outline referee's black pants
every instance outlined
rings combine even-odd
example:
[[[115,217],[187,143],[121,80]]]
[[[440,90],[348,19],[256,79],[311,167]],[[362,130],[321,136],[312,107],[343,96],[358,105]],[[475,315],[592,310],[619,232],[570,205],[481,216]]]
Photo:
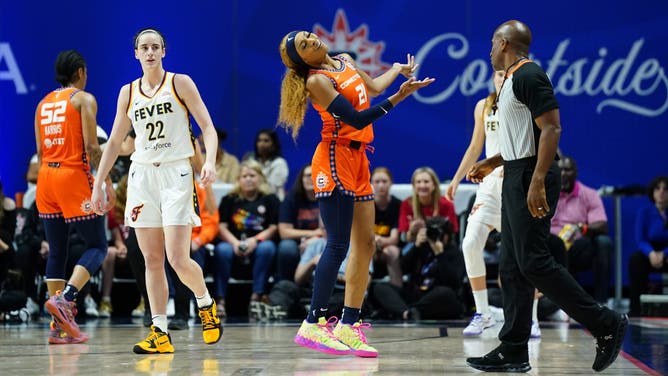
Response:
[[[502,241],[499,268],[502,285],[505,323],[498,337],[506,345],[525,347],[530,337],[534,291],[534,286],[569,315],[587,328],[595,335],[615,323],[616,316],[613,311],[599,305],[591,296],[586,293],[565,267],[556,262],[547,247],[547,240],[550,233],[550,220],[556,208],[560,190],[560,170],[555,160],[550,168],[545,179],[546,198],[551,212],[544,218],[533,218],[528,210],[527,195],[536,162],[535,157],[504,162],[504,176],[502,192]]]

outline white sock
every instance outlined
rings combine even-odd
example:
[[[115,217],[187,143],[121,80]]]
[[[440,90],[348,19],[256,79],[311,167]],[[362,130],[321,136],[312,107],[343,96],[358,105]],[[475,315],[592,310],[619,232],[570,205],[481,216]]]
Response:
[[[483,290],[472,291],[476,308],[477,313],[485,314],[489,315],[488,293],[487,289],[481,289]]]
[[[210,306],[213,302],[213,301],[208,291],[209,290],[206,290],[204,295],[200,297],[196,297],[197,304],[198,308],[201,308]]]
[[[537,307],[538,309],[538,299],[534,299],[532,313],[532,321],[537,322],[538,322]]]
[[[166,333],[168,332],[167,323],[167,315],[165,314],[158,314],[152,316],[152,322],[155,327]]]

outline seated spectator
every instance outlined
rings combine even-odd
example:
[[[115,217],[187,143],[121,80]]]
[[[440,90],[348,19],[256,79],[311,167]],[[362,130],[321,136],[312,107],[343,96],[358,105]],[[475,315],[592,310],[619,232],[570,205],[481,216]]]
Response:
[[[640,209],[636,218],[635,234],[638,245],[638,251],[631,255],[629,262],[630,290],[630,308],[629,315],[638,317],[641,313],[640,295],[648,292],[649,280],[649,273],[660,272],[664,273],[668,272],[668,259],[665,254],[668,250],[668,176],[658,176],[649,184],[648,194],[652,204]]]
[[[254,151],[247,153],[242,160],[255,160],[260,164],[267,183],[270,188],[270,193],[275,193],[281,201],[285,197],[284,187],[287,181],[289,173],[289,168],[286,160],[282,157],[281,146],[277,132],[272,129],[262,129],[257,133],[254,145]]]
[[[2,186],[2,182],[0,180],[0,281],[5,281],[10,267],[13,267],[15,260],[15,251],[13,243],[16,231],[17,219],[16,215],[17,209],[15,201],[11,198],[5,196]]]
[[[278,214],[280,202],[275,194],[271,194],[259,163],[253,160],[248,160],[241,163],[240,172],[237,182],[228,195],[222,198],[219,206],[221,242],[215,247],[215,252],[222,255],[223,262],[220,274],[222,283],[221,288],[222,295],[225,296],[228,282],[230,275],[245,272],[252,267],[252,276],[253,282],[251,300],[251,307],[261,300],[265,292],[265,286],[276,250],[276,246],[273,240],[277,233]]]
[[[219,145],[216,156],[216,167],[217,181],[225,183],[234,183],[236,180],[239,173],[239,161],[237,157],[229,153],[222,147],[222,143],[227,139],[227,132],[221,129],[216,129]],[[200,140],[201,142],[201,135]]]
[[[459,318],[463,312],[464,305],[461,296],[465,271],[464,260],[461,252],[453,242],[453,224],[448,220],[442,217],[432,217],[426,220],[425,226],[416,231],[415,243],[402,258],[401,263],[402,270],[409,274],[409,279],[401,288],[388,283],[381,282],[373,286],[373,295],[377,304],[393,317],[405,320],[436,319],[450,319]]]
[[[454,204],[441,195],[438,177],[433,169],[429,167],[420,167],[414,171],[411,181],[413,189],[412,195],[403,201],[400,208],[398,229],[400,233],[403,242],[408,243],[406,247],[402,250],[402,254],[408,251],[415,241],[417,234],[420,229],[425,227],[425,220],[430,217],[435,216],[440,216],[448,219],[451,223],[453,227],[453,232],[457,233],[459,229],[458,219],[454,209]]]
[[[371,182],[374,188],[375,212],[375,234],[376,252],[373,257],[374,269],[374,278],[383,278],[383,271],[390,277],[390,283],[396,286],[401,287],[403,283],[402,277],[402,273],[399,261],[400,251],[398,247],[399,243],[398,221],[401,201],[397,198],[389,193],[393,182],[392,176],[389,170],[385,167],[378,167],[373,170],[371,177]]]
[[[614,247],[611,239],[608,235],[608,222],[602,200],[595,190],[585,185],[577,179],[578,171],[576,161],[571,157],[565,156],[558,162],[561,169],[561,191],[556,210],[551,222],[551,230],[552,236],[557,236],[563,240],[567,251],[567,262],[569,270],[573,273],[589,270],[593,271],[593,296],[598,302],[603,304],[607,303],[610,274],[610,265]]]
[[[316,200],[311,174],[311,167],[310,163],[303,166],[299,172],[292,188],[280,205],[278,229],[281,240],[278,247],[276,277],[277,281],[285,279],[292,279],[301,255],[308,244],[324,236],[325,232],[320,219],[320,213],[318,204]]]

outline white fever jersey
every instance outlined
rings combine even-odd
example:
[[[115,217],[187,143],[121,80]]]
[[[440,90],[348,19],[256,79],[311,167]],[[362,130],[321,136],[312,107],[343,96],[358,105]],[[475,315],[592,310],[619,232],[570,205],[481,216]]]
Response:
[[[189,158],[194,155],[194,139],[190,122],[190,115],[188,109],[178,96],[174,87],[174,73],[166,72],[161,85],[152,97],[147,96],[141,91],[140,78],[131,83],[129,105],[127,114],[131,121],[136,134],[135,143],[135,150],[130,160],[141,163],[160,163]]]
[[[494,113],[494,111],[490,111],[484,116],[485,146],[485,152],[487,158],[494,156],[500,152],[499,143],[499,123],[498,114]]]
[[[499,138],[499,127],[500,125],[498,115],[498,110],[495,114],[494,111],[490,111],[484,116],[485,146],[485,152],[487,158],[491,157],[500,153]],[[498,166],[490,175],[501,176],[502,166]]]

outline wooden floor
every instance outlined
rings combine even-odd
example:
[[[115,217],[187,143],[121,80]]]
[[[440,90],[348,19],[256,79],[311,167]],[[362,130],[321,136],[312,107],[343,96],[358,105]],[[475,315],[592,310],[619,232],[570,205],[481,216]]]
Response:
[[[37,323],[0,326],[0,375],[142,375],[348,375],[459,375],[480,373],[466,366],[465,357],[483,355],[498,344],[496,337],[499,325],[482,338],[463,338],[461,333],[464,322],[435,323],[427,325],[400,324],[377,324],[367,333],[371,343],[379,349],[381,355],[376,359],[364,359],[351,356],[335,357],[301,348],[291,342],[299,323],[263,324],[227,324],[221,341],[213,346],[202,343],[200,328],[192,323],[190,330],[170,332],[176,349],[174,354],[150,355],[137,355],[130,352],[134,343],[145,337],[147,331],[138,321],[128,324],[113,324],[107,319],[86,322],[81,328],[92,337],[87,344],[63,345],[46,345],[47,327],[45,323]],[[591,365],[594,355],[593,338],[579,327],[561,323],[542,326],[542,339],[530,340],[530,375],[567,375],[592,374]],[[635,357],[623,352],[604,374],[609,375],[658,375],[664,372],[650,369]],[[661,364],[665,364],[667,342],[662,340]],[[668,329],[665,323],[658,325],[663,337],[667,337]]]

